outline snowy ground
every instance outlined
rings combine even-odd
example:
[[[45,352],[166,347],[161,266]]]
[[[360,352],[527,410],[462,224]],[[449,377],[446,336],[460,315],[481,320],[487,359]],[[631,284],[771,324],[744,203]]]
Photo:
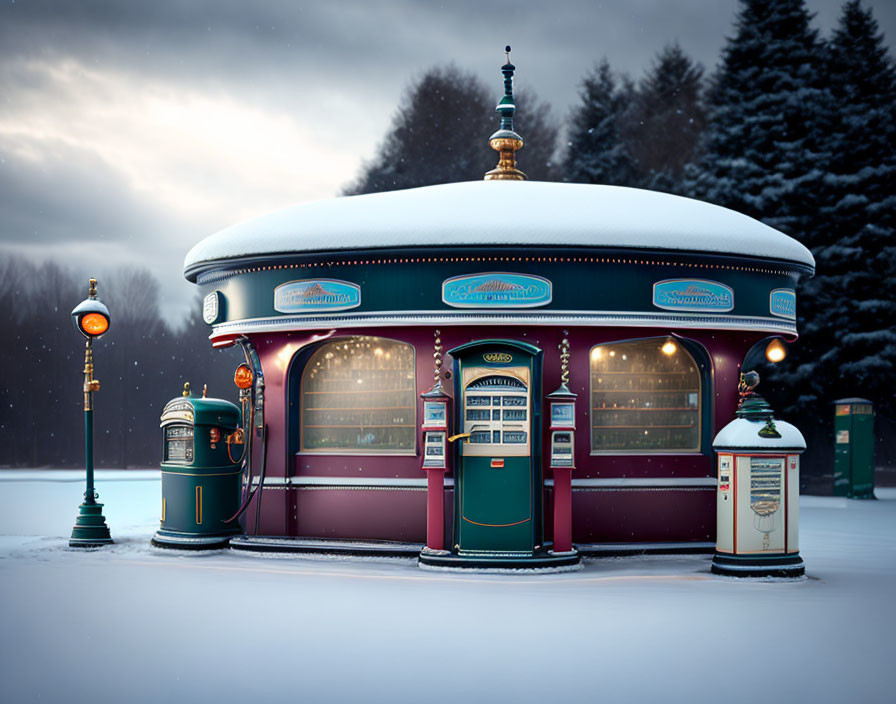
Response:
[[[184,555],[152,548],[148,542],[159,521],[159,472],[99,472],[97,486],[116,545],[98,551],[72,551],[66,546],[83,488],[79,473],[1,471],[0,476],[0,700],[4,702],[297,702],[592,702],[765,701],[868,702],[891,701],[896,684],[896,489],[878,489],[878,502],[803,496],[801,504],[801,548],[809,576],[800,582],[736,581],[710,575],[708,556],[594,559],[580,572],[542,576],[449,574],[419,570],[412,561],[256,557],[223,551]]]

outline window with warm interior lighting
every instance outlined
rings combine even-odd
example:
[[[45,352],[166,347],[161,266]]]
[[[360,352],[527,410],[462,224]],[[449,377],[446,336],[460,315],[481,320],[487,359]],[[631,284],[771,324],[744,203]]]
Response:
[[[701,378],[696,362],[686,349],[677,341],[670,338],[652,338],[638,341],[605,344],[592,348],[590,355],[591,385],[591,453],[678,451],[698,451],[700,446]]]
[[[327,342],[319,347],[310,357],[303,371],[301,383],[301,448],[302,452],[381,454],[413,454],[415,450],[416,394],[414,349],[411,345],[378,337],[357,336]]]

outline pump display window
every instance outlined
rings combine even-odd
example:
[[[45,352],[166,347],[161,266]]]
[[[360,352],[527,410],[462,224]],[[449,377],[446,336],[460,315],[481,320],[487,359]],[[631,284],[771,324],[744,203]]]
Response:
[[[699,450],[701,438],[701,377],[695,360],[681,344],[670,338],[652,338],[641,340],[605,344],[593,347],[590,354],[591,400],[591,454],[630,452],[686,452]]]
[[[309,359],[303,371],[301,383],[301,452],[310,453],[415,454],[416,388],[414,350],[410,344],[378,337],[356,336],[327,342],[319,347]]]

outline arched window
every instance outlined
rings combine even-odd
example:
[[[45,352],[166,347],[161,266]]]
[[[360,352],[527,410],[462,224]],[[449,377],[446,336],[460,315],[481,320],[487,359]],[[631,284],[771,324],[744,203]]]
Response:
[[[310,357],[303,371],[301,383],[301,452],[377,454],[411,454],[415,453],[416,421],[416,392],[414,350],[411,345],[378,337],[357,336],[330,341],[320,346]]]
[[[700,450],[701,377],[695,360],[682,345],[670,338],[653,338],[637,341],[603,344],[592,348],[590,360],[591,378],[591,453],[646,452],[684,452]]]

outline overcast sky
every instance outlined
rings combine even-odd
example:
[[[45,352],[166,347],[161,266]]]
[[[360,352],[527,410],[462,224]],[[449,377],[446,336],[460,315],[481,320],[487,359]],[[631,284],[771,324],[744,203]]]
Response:
[[[736,0],[587,0],[543,2],[364,0],[299,1],[69,0],[0,0],[0,248],[36,259],[55,257],[87,276],[124,263],[148,266],[163,284],[163,307],[177,317],[190,305],[195,287],[182,280],[182,258],[195,242],[225,226],[287,205],[334,196],[356,173],[362,160],[373,154],[408,83],[431,66],[451,61],[490,82],[499,97],[503,45],[512,44],[519,85],[529,87],[552,104],[556,118],[566,117],[584,73],[603,55],[616,68],[638,78],[664,44],[675,41],[710,70],[734,24]],[[817,26],[826,36],[839,18],[841,0],[807,0]],[[896,33],[896,1],[868,0],[889,41]]]

